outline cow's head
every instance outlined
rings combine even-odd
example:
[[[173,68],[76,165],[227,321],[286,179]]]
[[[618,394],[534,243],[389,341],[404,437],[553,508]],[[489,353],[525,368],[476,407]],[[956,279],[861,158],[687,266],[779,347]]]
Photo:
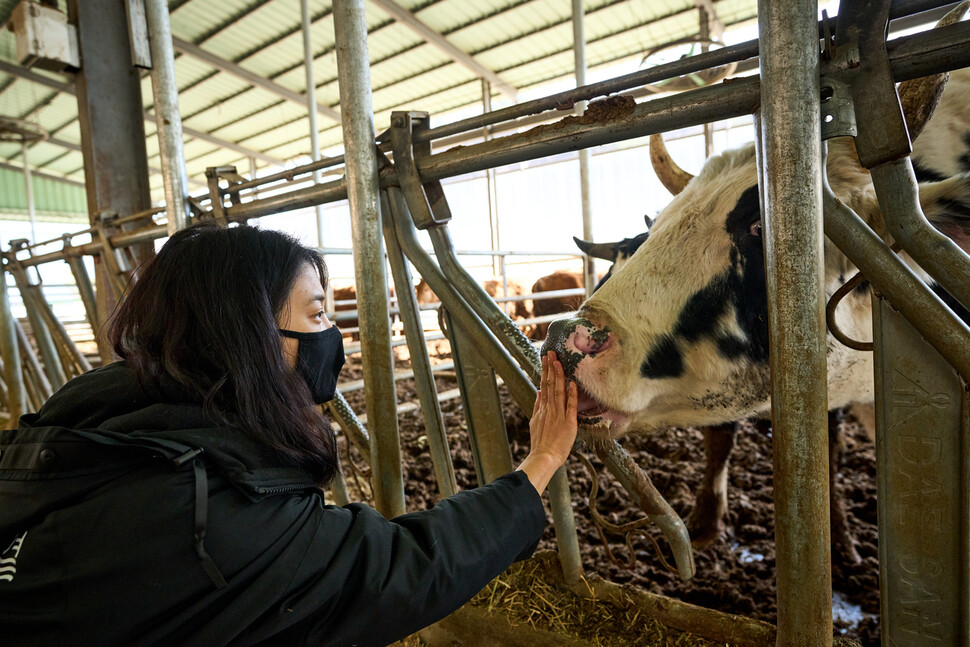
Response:
[[[605,243],[594,243],[574,237],[574,241],[581,251],[590,257],[610,261],[612,265],[607,272],[598,282],[594,289],[598,290],[609,278],[625,264],[646,240],[649,235],[649,230],[652,226],[654,221],[648,216],[643,216],[648,230],[631,238],[625,238],[617,242]]]
[[[753,144],[709,158],[698,176],[690,180],[659,215],[641,247],[585,303],[575,317],[552,323],[543,351],[554,350],[580,388],[579,421],[587,433],[615,437],[632,429],[647,430],[663,426],[717,424],[767,412],[769,406],[768,325],[766,284],[756,163]],[[830,184],[838,197],[878,231],[884,228],[868,173],[860,166],[851,140],[830,142],[827,172]],[[970,243],[970,179],[960,176],[920,187],[924,212],[942,231]],[[841,346],[829,338],[830,406],[871,398],[871,356]],[[869,295],[860,290],[845,301],[838,314],[841,327],[856,338],[867,339],[871,333]],[[855,268],[827,241],[825,253],[825,282],[828,295],[849,278]],[[961,132],[970,132],[969,117]]]

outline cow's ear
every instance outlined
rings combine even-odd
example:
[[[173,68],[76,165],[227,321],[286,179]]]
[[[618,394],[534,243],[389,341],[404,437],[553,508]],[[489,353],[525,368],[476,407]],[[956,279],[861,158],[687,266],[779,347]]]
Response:
[[[920,184],[920,200],[924,213],[929,221],[940,231],[950,238],[965,251],[970,252],[970,174],[956,176],[939,182]]]

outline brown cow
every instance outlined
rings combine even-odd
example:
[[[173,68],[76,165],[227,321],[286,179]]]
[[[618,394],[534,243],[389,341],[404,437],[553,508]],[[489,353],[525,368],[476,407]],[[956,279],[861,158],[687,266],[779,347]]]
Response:
[[[502,304],[504,309],[513,320],[530,318],[532,314],[531,304],[530,300],[519,300]],[[423,305],[438,302],[439,300],[425,280],[422,278],[415,287],[418,303]],[[483,288],[494,300],[503,296],[503,284],[501,280],[489,279],[481,283]],[[508,290],[508,296],[523,296],[528,294],[520,283],[510,278],[507,282]]]
[[[532,286],[533,295],[542,292],[581,288],[585,287],[582,273],[578,272],[560,270],[540,278]],[[556,297],[545,299],[537,298],[533,300],[533,316],[538,317],[553,314],[576,311],[585,299],[585,295],[581,294],[570,296]],[[528,336],[534,340],[545,339],[548,323],[537,323]]]

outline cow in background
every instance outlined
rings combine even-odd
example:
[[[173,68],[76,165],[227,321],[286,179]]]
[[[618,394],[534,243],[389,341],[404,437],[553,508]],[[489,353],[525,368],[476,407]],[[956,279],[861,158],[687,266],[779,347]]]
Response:
[[[562,290],[584,288],[583,274],[578,272],[560,270],[540,278],[532,285],[532,294]],[[584,299],[584,295],[579,294],[571,296],[563,296],[544,299],[536,297],[533,301],[533,316],[537,317],[568,312],[574,312],[578,310]],[[548,323],[537,323],[529,333],[529,337],[534,340],[545,339],[547,333]]]
[[[600,288],[606,281],[628,261],[633,254],[645,241],[653,224],[653,220],[648,216],[643,216],[648,231],[642,233],[630,238],[625,238],[617,242],[609,243],[594,243],[573,237],[574,242],[582,252],[593,258],[610,261],[612,264],[606,274],[600,278],[595,287],[594,292]]]
[[[332,289],[334,302],[334,314],[342,312],[355,311],[358,309],[356,290],[354,285],[335,287]],[[343,335],[349,335],[353,341],[357,341],[361,338],[359,331],[354,331],[342,332],[345,330],[359,327],[359,319],[356,316],[345,319],[341,319],[333,322],[341,330]],[[393,285],[389,287],[390,296],[393,297],[395,293]]]
[[[731,432],[731,421],[770,415],[770,376],[768,361],[767,299],[754,146],[750,145],[709,158],[699,175],[674,189],[675,198],[659,215],[648,236],[626,264],[585,303],[576,317],[554,322],[542,351],[555,350],[580,388],[579,423],[589,435],[616,438],[634,429],[642,433],[669,426],[696,426]],[[954,71],[936,113],[915,145],[913,157],[922,176],[942,181],[919,185],[925,217],[965,250],[970,250],[970,176],[950,173],[967,171],[970,122],[965,107],[970,97],[970,70]],[[859,163],[851,139],[830,140],[826,172],[834,193],[880,234],[886,231],[868,173]],[[835,407],[872,401],[872,357],[845,347],[830,337],[828,343],[829,405]],[[865,339],[871,331],[871,293],[861,288],[848,295],[836,315],[839,324],[850,336]],[[831,242],[825,241],[825,292],[830,297],[856,270]],[[857,556],[851,543],[836,549],[842,556]],[[970,314],[958,306],[955,310],[966,319]],[[909,120],[913,133],[923,126]],[[940,288],[921,272],[935,291]],[[838,422],[830,413],[830,428]],[[840,512],[833,507],[833,522]],[[663,140],[655,136],[652,147]]]
[[[481,283],[486,293],[494,299],[510,296],[522,297],[528,295],[521,283],[513,279],[507,279],[508,292],[506,296],[502,280],[489,279]],[[523,320],[532,317],[532,307],[531,300],[525,299],[500,303],[498,304],[513,320]],[[422,305],[436,303],[440,300],[423,278],[414,286],[418,303]]]

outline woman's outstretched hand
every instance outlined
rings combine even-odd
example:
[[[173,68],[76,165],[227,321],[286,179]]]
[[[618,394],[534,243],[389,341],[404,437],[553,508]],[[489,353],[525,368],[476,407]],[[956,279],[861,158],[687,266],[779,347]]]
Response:
[[[531,446],[529,454],[518,469],[524,471],[538,492],[542,494],[556,470],[564,464],[575,441],[577,433],[577,407],[578,391],[575,383],[566,379],[563,369],[554,352],[550,352],[541,358],[542,370],[540,385],[530,425]]]

